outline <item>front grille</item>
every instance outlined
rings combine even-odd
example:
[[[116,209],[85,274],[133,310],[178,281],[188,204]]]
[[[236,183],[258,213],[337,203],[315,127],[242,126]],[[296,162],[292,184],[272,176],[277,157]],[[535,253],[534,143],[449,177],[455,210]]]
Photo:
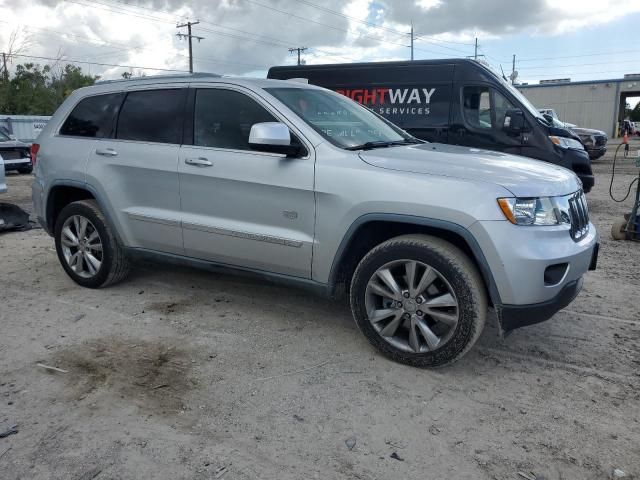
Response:
[[[569,198],[569,212],[571,219],[571,226],[570,233],[572,238],[576,241],[578,241],[584,237],[589,231],[589,216],[585,193],[581,190]]]
[[[607,141],[607,136],[605,135],[595,135],[595,146],[597,146],[597,147],[606,145]]]

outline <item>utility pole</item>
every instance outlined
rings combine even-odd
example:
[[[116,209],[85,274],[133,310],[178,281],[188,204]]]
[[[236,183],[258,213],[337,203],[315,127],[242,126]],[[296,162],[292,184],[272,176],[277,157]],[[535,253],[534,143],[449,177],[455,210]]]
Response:
[[[298,47],[294,48],[289,48],[289,51],[290,53],[297,52],[297,65],[301,65],[301,53],[307,50],[307,47]]]
[[[189,72],[193,74],[193,62],[192,39],[195,38],[199,42],[204,39],[204,37],[196,36],[192,35],[192,26],[201,23],[198,21],[194,22],[188,22],[184,24],[180,24],[175,27],[178,28],[182,28],[187,27],[188,34],[179,33],[175,35],[180,39],[187,38],[189,46]]]
[[[476,36],[475,41],[475,48],[474,59],[477,60],[478,54],[478,39]]]
[[[2,54],[3,66],[3,79],[8,79],[8,73],[7,64],[6,53],[3,52]]]
[[[511,74],[512,86],[515,82],[515,70],[516,56],[517,55],[513,54],[512,67],[512,76]]]
[[[411,38],[411,42],[410,46],[411,52],[411,61],[415,60],[414,59],[414,30],[413,23],[411,23],[411,30],[410,34]]]

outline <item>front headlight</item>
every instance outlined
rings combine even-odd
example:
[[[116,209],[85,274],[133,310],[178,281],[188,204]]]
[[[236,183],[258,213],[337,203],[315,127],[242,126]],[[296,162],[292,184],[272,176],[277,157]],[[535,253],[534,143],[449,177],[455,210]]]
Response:
[[[506,218],[512,223],[516,225],[550,225],[571,224],[571,218],[569,212],[569,199],[571,195],[559,197],[521,198],[510,197],[497,199],[499,205]]]
[[[578,149],[582,150],[584,147],[579,141],[572,138],[563,137],[555,136],[549,136],[549,138],[553,144],[562,148],[571,149]]]

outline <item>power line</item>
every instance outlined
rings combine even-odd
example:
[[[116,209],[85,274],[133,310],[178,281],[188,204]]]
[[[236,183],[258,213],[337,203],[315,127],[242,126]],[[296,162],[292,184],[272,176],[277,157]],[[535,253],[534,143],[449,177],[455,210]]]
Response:
[[[66,63],[83,64],[112,67],[117,67],[133,69],[162,71],[170,72],[189,73],[184,70],[151,67],[135,66],[118,64],[102,63],[86,61],[50,57],[19,54],[8,54],[7,57],[19,57],[46,60]]]
[[[348,19],[374,28],[384,30],[391,33],[404,36],[407,33],[368,21],[330,9],[326,7],[318,5],[307,0],[296,0],[296,1],[328,13]],[[434,36],[426,35],[417,35],[415,39],[421,39],[430,42],[440,42],[463,45],[469,46],[473,46],[473,44],[439,39]]]
[[[552,60],[561,59],[576,58],[596,56],[606,56],[620,54],[631,53],[638,54],[637,50],[628,50],[624,51],[620,51],[597,53],[592,53],[576,55],[564,56],[550,57],[546,57],[530,58],[520,59],[519,62],[527,62],[543,60]]]
[[[620,64],[635,63],[640,65],[640,60],[636,59],[635,60],[619,61],[598,62],[594,63],[575,64],[559,65],[557,66],[566,67],[581,67],[586,66],[609,65],[615,65]],[[548,69],[550,68],[549,64],[544,66],[538,66],[526,67],[519,70],[525,71],[544,69]],[[553,68],[553,66],[550,67]]]
[[[249,34],[259,38],[255,38],[231,34],[227,32],[222,32],[214,30],[206,29],[200,26],[197,28],[201,31],[237,39],[247,40],[272,46],[286,46],[290,43],[279,39],[256,34],[251,34],[243,30],[225,26],[202,20],[200,20],[201,24],[205,24],[220,28],[239,32],[245,35]],[[113,6],[96,1],[96,3],[114,8],[104,8],[89,4],[81,3],[74,0],[65,0],[65,1],[89,7],[97,8],[109,11],[113,13],[122,14],[128,14],[132,13],[128,9],[116,10],[120,7]],[[139,14],[138,17],[152,21],[160,21],[166,23],[173,23],[172,21],[159,18],[158,17]],[[351,59],[334,54],[329,52],[314,48],[314,50],[325,55],[337,58],[341,58],[348,61],[352,61]],[[154,11],[171,15],[171,13],[161,10],[154,10]],[[150,9],[143,7],[136,7],[139,8]],[[224,62],[232,64],[234,62]],[[269,40],[260,40],[262,38]]]
[[[263,4],[254,0],[244,0],[246,1],[264,8],[272,10],[288,16],[296,18],[312,23],[316,24],[339,31],[347,33],[352,33],[347,29],[346,29],[318,21],[283,10]],[[366,38],[371,39],[379,43],[385,43],[406,48],[407,45],[378,38],[370,35],[360,34],[357,38]],[[434,52],[423,49],[415,49],[428,53],[435,53],[442,54],[438,52]],[[406,36],[406,33],[402,34]]]

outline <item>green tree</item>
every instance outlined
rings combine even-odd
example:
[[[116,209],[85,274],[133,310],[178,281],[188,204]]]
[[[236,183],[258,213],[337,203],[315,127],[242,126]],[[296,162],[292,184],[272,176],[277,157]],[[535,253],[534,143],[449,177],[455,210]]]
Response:
[[[629,116],[630,120],[636,122],[640,122],[640,100],[631,111]]]
[[[46,65],[42,66],[31,63],[17,65],[13,76],[4,76],[0,80],[0,113],[23,115],[51,115],[64,100],[69,95],[76,89],[93,84],[100,77],[85,75],[80,67],[68,64],[61,68],[53,67]]]

